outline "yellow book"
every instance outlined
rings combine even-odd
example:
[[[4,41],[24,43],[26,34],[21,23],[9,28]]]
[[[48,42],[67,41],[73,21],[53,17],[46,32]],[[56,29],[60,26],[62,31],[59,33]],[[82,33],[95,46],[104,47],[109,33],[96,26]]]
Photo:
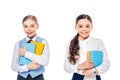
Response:
[[[41,56],[39,55],[43,55],[42,54],[45,44],[44,44],[40,42],[35,41],[31,41],[31,43],[35,44],[35,54]]]

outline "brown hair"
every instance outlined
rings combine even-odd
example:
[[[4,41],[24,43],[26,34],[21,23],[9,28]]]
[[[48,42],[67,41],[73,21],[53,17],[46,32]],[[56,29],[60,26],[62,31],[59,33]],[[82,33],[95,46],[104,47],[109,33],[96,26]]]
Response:
[[[22,22],[23,24],[26,20],[30,19],[34,21],[35,21],[35,22],[38,26],[38,22],[36,17],[32,15],[28,15],[24,17]]]
[[[79,41],[78,36],[79,38],[79,34],[77,32],[77,35],[71,40],[69,48],[69,54],[68,59],[71,64],[76,64],[76,61],[80,58],[79,49],[80,51]],[[92,20],[90,16],[85,14],[83,14],[79,15],[76,19],[76,25],[77,23],[80,19],[86,19],[90,21],[92,24]]]

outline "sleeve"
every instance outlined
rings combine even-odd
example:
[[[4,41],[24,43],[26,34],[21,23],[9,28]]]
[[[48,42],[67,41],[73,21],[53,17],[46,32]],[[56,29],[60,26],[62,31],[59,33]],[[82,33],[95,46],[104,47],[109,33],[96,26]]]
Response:
[[[28,71],[27,65],[21,66],[18,64],[19,58],[18,54],[19,48],[19,43],[18,41],[15,45],[13,53],[13,55],[11,67],[12,70],[17,72],[21,72]]]
[[[77,72],[77,68],[78,64],[73,65],[69,62],[68,58],[69,52],[69,45],[68,43],[65,56],[64,63],[64,70],[69,73],[73,73]]]
[[[105,48],[104,43],[103,44],[102,40],[99,41],[99,47],[98,45],[99,50],[102,50],[103,52],[103,61],[101,65],[95,68],[99,71],[98,72],[99,75],[106,72],[110,67],[110,62],[108,57],[107,52]]]
[[[43,50],[43,52],[41,56],[39,56],[27,51],[25,55],[25,57],[40,64],[40,65],[44,65],[44,66],[48,65],[49,59],[49,54],[50,50],[49,52],[49,47],[48,43],[45,39],[41,42],[45,44],[45,46]]]

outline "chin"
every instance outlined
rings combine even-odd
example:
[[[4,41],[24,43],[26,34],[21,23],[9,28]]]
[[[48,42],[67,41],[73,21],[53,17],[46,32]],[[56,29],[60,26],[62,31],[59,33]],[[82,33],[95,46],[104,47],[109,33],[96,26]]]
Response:
[[[32,35],[28,35],[29,38],[34,36]]]
[[[86,37],[83,38],[86,39],[90,36],[86,36]]]

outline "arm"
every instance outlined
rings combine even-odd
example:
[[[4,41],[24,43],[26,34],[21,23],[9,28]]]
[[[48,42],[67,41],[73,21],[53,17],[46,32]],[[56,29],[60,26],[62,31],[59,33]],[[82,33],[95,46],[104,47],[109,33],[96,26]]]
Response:
[[[13,71],[21,72],[28,71],[27,65],[21,66],[18,64],[19,58],[18,54],[19,50],[19,43],[18,41],[15,45],[13,55],[11,67]]]
[[[103,51],[103,61],[101,65],[95,68],[90,69],[86,70],[83,71],[83,74],[88,77],[95,75],[99,75],[106,72],[108,70],[110,66],[110,62],[107,55],[107,52],[103,43],[101,40],[98,40],[97,44],[98,42],[98,50]],[[94,73],[95,70],[96,73]]]
[[[110,62],[107,55],[107,52],[103,43],[101,40],[98,40],[97,44],[98,42],[98,50],[103,51],[103,61],[101,65],[97,67],[92,69],[92,70],[88,70],[87,72],[87,70],[83,73],[88,76],[90,76],[87,74],[91,74],[92,75],[93,74],[92,71],[93,70],[96,70],[97,74],[95,75],[99,74],[98,75],[105,73],[110,67]]]
[[[105,50],[103,56],[103,61],[101,65],[95,68],[98,70],[98,74],[101,74],[106,72],[110,67],[110,62],[106,53],[105,54]]]
[[[25,54],[25,57],[31,60],[36,62],[41,65],[47,65],[49,61],[49,49],[48,42],[45,40],[44,40],[41,42],[45,44],[44,50],[43,48],[43,52],[41,56],[36,55],[27,51]]]
[[[105,48],[104,44],[100,39],[99,45],[99,49],[103,51],[103,61],[101,65],[95,68],[98,70],[98,74],[101,74],[106,72],[110,67],[110,62],[108,57],[107,52]]]
[[[66,52],[64,62],[64,69],[66,72],[73,73],[77,72],[77,68],[78,64],[73,65],[69,62],[68,58],[69,52],[69,45],[68,43],[66,50]]]
[[[83,70],[90,69],[93,67],[93,63],[89,61],[85,61],[82,63],[80,65],[78,60],[77,63],[74,65],[70,63],[68,59],[69,53],[69,44],[67,47],[64,63],[64,67],[65,71],[72,73],[73,73],[77,72],[82,73]]]

